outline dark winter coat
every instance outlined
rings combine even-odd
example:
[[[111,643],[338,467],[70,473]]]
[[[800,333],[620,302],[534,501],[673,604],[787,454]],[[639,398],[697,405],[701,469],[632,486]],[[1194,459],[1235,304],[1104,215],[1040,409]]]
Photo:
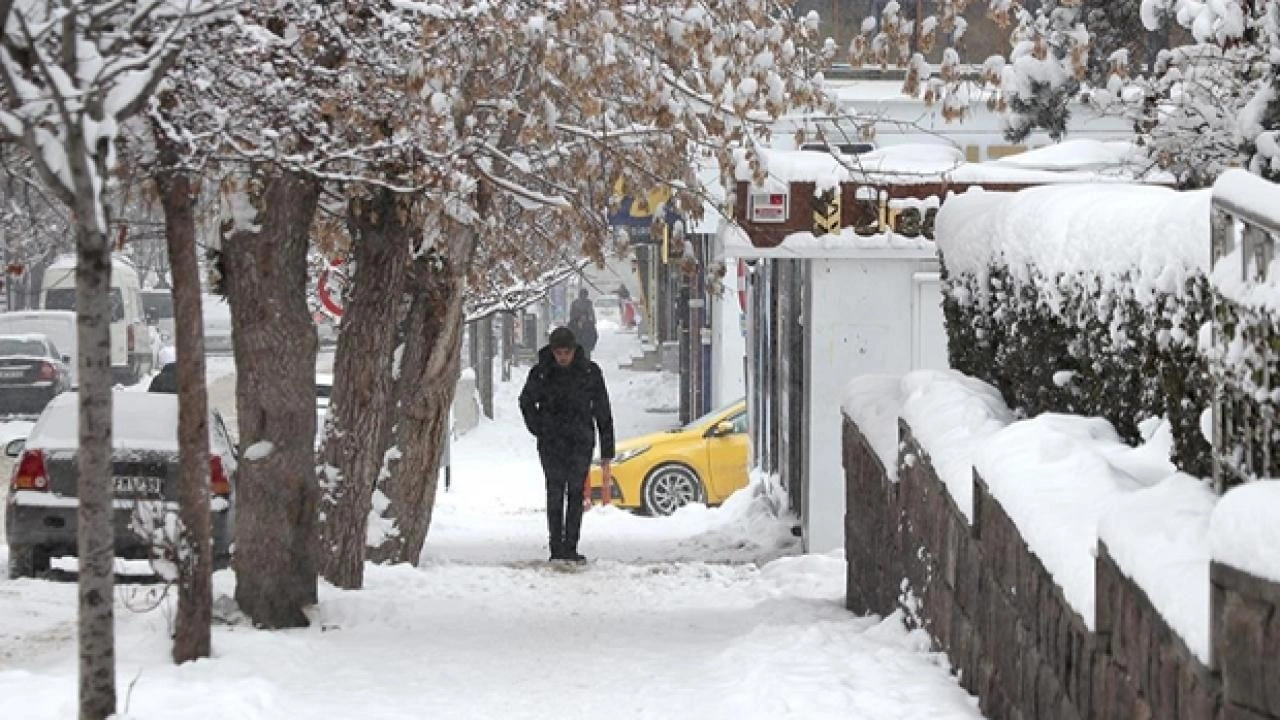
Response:
[[[178,393],[177,370],[177,363],[168,363],[162,367],[161,371],[154,377],[148,389],[149,392],[164,393]]]
[[[519,404],[527,428],[539,441],[540,450],[570,451],[579,450],[588,452],[594,447],[597,430],[600,438],[601,458],[611,458],[616,454],[613,421],[606,385],[598,364],[585,359],[582,348],[578,348],[573,361],[568,367],[559,367],[550,347],[546,346],[539,351],[537,364],[531,369],[519,399]]]

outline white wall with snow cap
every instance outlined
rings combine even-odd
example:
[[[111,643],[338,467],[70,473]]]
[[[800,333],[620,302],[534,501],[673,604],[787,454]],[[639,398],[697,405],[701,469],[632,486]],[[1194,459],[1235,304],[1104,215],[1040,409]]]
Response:
[[[901,375],[919,368],[946,368],[947,358],[936,275],[937,263],[931,252],[899,251],[896,257],[887,249],[878,255],[811,259],[805,316],[808,333],[805,376],[809,440],[805,486],[804,536],[807,550],[820,552],[843,546],[845,499],[842,459],[842,414],[851,378],[871,374]]]
[[[715,239],[716,245],[715,258],[724,263],[723,294],[718,298],[712,298],[710,303],[712,338],[711,352],[712,356],[712,406],[719,408],[744,397],[746,393],[746,358],[747,354],[745,317],[739,297],[740,285],[738,262],[737,247],[726,239],[739,236],[745,242],[739,225],[727,223],[720,227]]]

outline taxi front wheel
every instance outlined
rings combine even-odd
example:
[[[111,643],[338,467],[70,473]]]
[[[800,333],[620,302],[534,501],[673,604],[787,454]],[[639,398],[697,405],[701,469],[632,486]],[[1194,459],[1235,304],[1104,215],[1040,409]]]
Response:
[[[702,483],[696,472],[687,466],[675,463],[670,463],[656,466],[646,477],[643,485],[642,498],[645,511],[652,515],[667,516],[686,504],[705,502],[705,491]]]

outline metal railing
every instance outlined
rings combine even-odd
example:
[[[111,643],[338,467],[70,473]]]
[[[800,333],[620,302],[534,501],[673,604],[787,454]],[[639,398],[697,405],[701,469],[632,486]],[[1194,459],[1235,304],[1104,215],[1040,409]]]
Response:
[[[1213,342],[1223,364],[1214,374],[1212,441],[1213,445],[1213,479],[1216,491],[1220,493],[1231,485],[1276,475],[1273,465],[1280,457],[1276,447],[1277,429],[1272,368],[1280,357],[1277,347],[1280,337],[1274,332],[1280,324],[1266,309],[1245,307],[1215,292],[1212,296]],[[1269,278],[1268,273],[1280,234],[1280,217],[1267,214],[1247,197],[1215,187],[1211,205],[1211,260],[1216,274],[1220,274],[1219,263],[1239,249],[1239,280],[1244,287],[1280,283],[1280,278]],[[1226,337],[1228,318],[1234,339],[1263,349],[1260,357],[1240,359],[1238,366],[1227,367],[1226,360],[1230,338]],[[1280,208],[1280,187],[1259,179],[1249,188],[1276,197],[1275,207]]]

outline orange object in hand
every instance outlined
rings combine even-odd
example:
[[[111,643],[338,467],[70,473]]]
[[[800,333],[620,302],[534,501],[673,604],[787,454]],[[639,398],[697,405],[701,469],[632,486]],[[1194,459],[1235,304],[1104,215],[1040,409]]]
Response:
[[[601,475],[602,479],[601,494],[602,505],[610,505],[612,500],[611,495],[611,464],[606,463],[602,463],[602,471]]]

